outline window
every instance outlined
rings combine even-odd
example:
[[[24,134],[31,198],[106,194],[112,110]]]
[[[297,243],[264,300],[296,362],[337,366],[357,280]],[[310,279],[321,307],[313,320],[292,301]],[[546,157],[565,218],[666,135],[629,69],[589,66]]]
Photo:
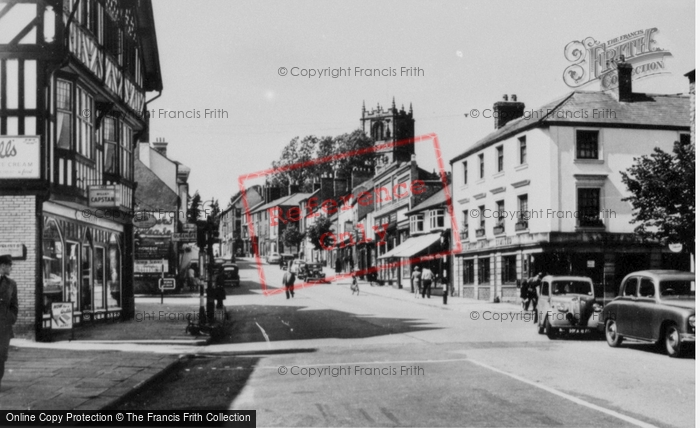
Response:
[[[474,284],[474,260],[470,259],[462,258],[462,274],[463,284]]]
[[[510,256],[502,256],[502,282],[514,284],[517,278],[516,275],[516,255]]]
[[[478,258],[478,284],[490,283],[490,262],[489,258]]]
[[[499,172],[503,171],[503,164],[504,158],[503,160],[504,155],[503,150],[503,146],[499,146],[496,148],[497,160],[497,172]]]
[[[56,92],[57,126],[56,134],[57,136],[57,148],[68,150],[71,149],[72,122],[72,85],[70,82],[58,79]]]
[[[519,221],[526,221],[529,219],[528,204],[528,194],[518,195],[518,217]]]
[[[106,272],[105,267],[105,252],[103,247],[95,246],[95,258],[94,262],[95,264],[94,293],[93,300],[95,309],[104,309],[105,275]]]
[[[479,209],[480,228],[483,229],[485,228],[486,219],[485,212],[485,206],[480,206]]]
[[[133,166],[132,141],[133,137],[131,128],[124,124],[122,124],[121,131],[121,138],[119,164],[121,171],[121,176],[128,180],[133,181]]]
[[[526,136],[523,136],[518,139],[519,141],[519,151],[520,157],[519,162],[521,165],[527,163],[527,147]]]
[[[602,222],[599,218],[600,210],[600,203],[599,199],[600,195],[600,189],[596,188],[578,188],[578,205],[579,225],[582,227],[603,226]]]
[[[463,161],[462,163],[463,169],[463,184],[467,184],[468,182],[468,166],[467,161]]]
[[[93,114],[77,114],[76,127],[76,152],[81,155],[89,159],[94,159],[94,139]],[[95,112],[93,98],[86,91],[78,86],[76,99],[77,103],[76,108],[78,112]]]
[[[505,216],[506,218],[504,201],[502,200],[496,202],[496,209],[497,227],[502,227],[504,224],[505,218]]]
[[[43,232],[42,246],[43,250],[42,256],[43,274],[43,297],[44,301],[43,314],[49,314],[51,309],[51,303],[63,301],[64,278],[63,265],[64,256],[63,245],[57,223],[53,220],[47,220]]]
[[[578,130],[576,132],[576,143],[577,159],[598,159],[599,143],[598,139],[599,135],[598,131]]]
[[[429,213],[430,229],[444,228],[444,210],[441,209],[437,210],[431,210]]]
[[[646,278],[642,278],[640,284],[639,289],[639,293],[640,297],[653,298],[655,295],[655,290],[654,283],[650,279]]]
[[[119,171],[118,162],[118,145],[116,133],[116,121],[114,118],[108,117],[104,119],[102,126],[103,132],[104,151],[105,155],[104,164],[104,173],[118,175]]]
[[[424,215],[422,214],[418,214],[420,215],[415,215],[410,217],[410,232],[413,233],[418,233],[423,231],[424,229],[423,222],[424,224]]]
[[[636,297],[637,279],[638,278],[631,278],[626,281],[623,291],[623,296],[628,297]]]
[[[549,294],[549,283],[547,282],[542,282],[541,291],[541,295],[546,296],[550,295]]]
[[[469,217],[469,210],[464,210],[462,213],[463,220],[462,224],[463,228],[463,230],[466,230],[469,222],[468,223]]]
[[[481,154],[478,156],[479,160],[479,179],[484,178],[484,156],[485,155]]]
[[[107,262],[105,270],[107,275],[106,284],[107,282],[107,308],[117,308],[121,306],[121,281],[120,283],[121,271],[120,261],[121,253],[118,245],[117,236],[113,233],[110,238],[107,257]]]

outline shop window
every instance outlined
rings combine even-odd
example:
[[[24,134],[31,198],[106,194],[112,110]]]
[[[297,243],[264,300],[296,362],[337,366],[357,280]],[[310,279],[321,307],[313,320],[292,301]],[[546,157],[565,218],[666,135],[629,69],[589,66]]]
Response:
[[[48,219],[43,230],[42,240],[43,296],[43,313],[46,314],[50,313],[51,303],[63,301],[64,279],[63,265],[64,257],[64,247],[56,220]]]
[[[462,270],[463,284],[474,284],[474,259],[468,259],[464,258],[462,261]]]
[[[598,131],[580,130],[576,130],[576,147],[577,159],[598,159],[599,151],[599,135]]]
[[[485,284],[490,283],[490,262],[489,258],[479,258],[478,261],[478,284]]]
[[[502,283],[507,284],[514,284],[517,278],[516,267],[516,255],[510,256],[502,256]]]
[[[107,275],[107,305],[108,309],[117,308],[121,307],[121,254],[119,248],[117,237],[114,233],[110,237],[106,264],[105,271]]]
[[[95,274],[93,291],[93,304],[94,309],[104,309],[105,307],[104,301],[105,279],[105,251],[103,247],[95,247],[95,257],[94,261],[95,267]]]
[[[67,260],[66,265],[66,280],[64,294],[64,301],[68,302],[72,302],[73,310],[78,312],[78,279],[79,275],[78,252],[79,246],[77,243],[67,242],[66,247]]]
[[[81,283],[80,295],[81,306],[80,310],[85,311],[89,311],[93,309],[92,300],[92,293],[93,271],[93,253],[91,245],[91,234],[87,230],[85,238],[81,247],[81,256],[80,260],[81,274]]]

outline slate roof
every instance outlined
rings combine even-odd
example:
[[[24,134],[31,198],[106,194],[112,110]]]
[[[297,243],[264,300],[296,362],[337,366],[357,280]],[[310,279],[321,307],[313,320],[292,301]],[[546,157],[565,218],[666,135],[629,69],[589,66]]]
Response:
[[[526,110],[523,117],[510,121],[474,144],[464,152],[450,160],[451,164],[502,140],[529,129],[558,125],[568,125],[572,126],[584,124],[590,126],[653,129],[663,129],[690,130],[690,100],[688,95],[674,94],[651,94],[633,93],[633,102],[620,102],[608,92],[574,91],[535,110]]]
[[[135,194],[137,204],[141,209],[148,210],[159,210],[172,211],[178,206],[179,196],[168,186],[151,170],[142,162],[138,159],[134,160],[134,179],[138,184]]]

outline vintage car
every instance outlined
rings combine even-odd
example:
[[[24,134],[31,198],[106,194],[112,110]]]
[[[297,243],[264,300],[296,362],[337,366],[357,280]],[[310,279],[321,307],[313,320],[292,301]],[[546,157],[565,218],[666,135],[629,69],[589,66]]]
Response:
[[[240,282],[239,271],[238,267],[235,263],[227,262],[222,265],[224,284],[225,287],[232,286],[236,287],[240,286]]]
[[[325,275],[323,271],[323,265],[320,263],[305,263],[303,268],[298,275],[298,277],[308,282],[326,282]]]
[[[695,340],[695,277],[693,273],[674,270],[648,270],[630,273],[622,281],[619,295],[604,308],[599,324],[599,329],[604,329],[607,342],[611,347],[618,347],[624,338],[653,342],[666,351],[670,357],[679,357],[688,346],[694,346]]]
[[[279,264],[281,259],[281,258],[280,254],[279,254],[275,252],[268,254],[266,257],[266,262],[269,264]]]
[[[281,254],[280,263],[280,269],[282,270],[286,270],[288,266],[288,263],[295,259],[295,256],[292,254]]]
[[[538,333],[545,334],[552,340],[560,331],[566,332],[570,330],[593,331],[597,328],[602,306],[595,301],[594,287],[590,278],[575,276],[545,276],[541,281],[537,306],[538,320]]]

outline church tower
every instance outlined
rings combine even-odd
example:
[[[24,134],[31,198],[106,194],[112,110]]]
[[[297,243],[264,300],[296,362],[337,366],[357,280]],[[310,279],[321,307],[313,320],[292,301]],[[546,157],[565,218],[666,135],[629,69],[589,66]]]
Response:
[[[409,105],[409,112],[405,111],[403,106],[398,111],[392,98],[392,104],[390,109],[384,110],[378,103],[376,110],[367,111],[363,102],[361,122],[362,122],[363,131],[373,139],[375,146],[383,144],[406,140],[414,138],[414,121],[413,117],[412,104]],[[379,167],[397,162],[410,162],[412,156],[415,152],[414,148],[414,144],[405,144],[405,145],[390,147],[377,151],[378,160],[377,165]]]

